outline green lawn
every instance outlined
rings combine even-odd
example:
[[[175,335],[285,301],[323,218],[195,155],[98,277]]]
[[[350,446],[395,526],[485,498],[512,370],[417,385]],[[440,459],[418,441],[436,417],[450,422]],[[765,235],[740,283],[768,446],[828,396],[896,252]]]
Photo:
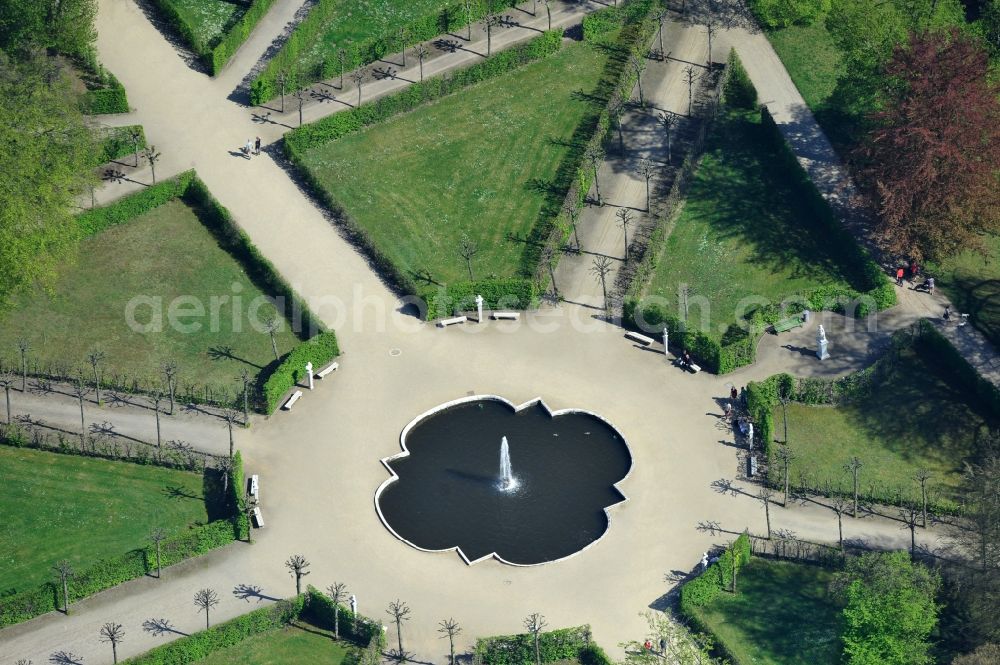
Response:
[[[995,346],[1000,347],[1000,236],[987,237],[985,255],[975,252],[967,251],[949,259],[939,266],[928,266],[928,273],[936,276],[936,281],[942,288],[961,313],[970,313],[970,320],[992,341]]]
[[[254,373],[274,359],[268,334],[251,328],[250,305],[261,293],[234,258],[223,250],[190,208],[176,199],[127,222],[82,241],[77,262],[62,269],[51,295],[39,290],[20,296],[11,310],[0,317],[0,356],[14,362],[18,354],[16,339],[23,337],[30,341],[32,358],[47,363],[84,367],[90,349],[105,350],[107,372],[159,381],[159,363],[170,358],[178,362],[180,383],[225,385],[235,392],[239,369],[246,366]],[[133,332],[126,320],[126,306],[136,295],[161,299],[162,332]],[[205,317],[177,317],[179,324],[202,324],[199,331],[185,332],[170,325],[169,306],[179,296],[191,296],[204,307]],[[279,353],[287,353],[298,341],[286,323],[277,337]],[[140,325],[153,322],[152,307],[143,305],[135,310],[134,319]],[[212,298],[217,298],[217,321],[211,318]],[[236,295],[240,298],[238,312],[233,302]]]
[[[704,156],[675,225],[645,294],[665,298],[671,313],[677,312],[679,286],[689,285],[689,322],[716,338],[751,307],[740,305],[746,298],[763,298],[776,303],[803,290],[826,285],[851,286],[825,235],[806,203],[802,191],[789,183],[793,180],[778,166],[784,163],[756,114],[731,111],[720,116],[710,136]]]
[[[507,241],[508,233],[527,237],[546,209],[560,205],[569,183],[561,165],[579,150],[574,134],[582,123],[592,122],[604,101],[594,96],[611,57],[607,50],[584,43],[573,43],[556,54],[367,129],[310,150],[304,164],[398,267],[418,278],[427,270],[438,283],[470,278],[459,248],[464,233],[479,246],[473,261],[474,277],[515,276],[534,269],[525,256],[525,243]]]
[[[864,463],[860,476],[860,488],[869,495],[894,497],[898,488],[905,500],[920,501],[919,485],[912,479],[918,469],[925,468],[933,474],[928,484],[933,499],[954,505],[955,491],[960,482],[964,461],[975,454],[976,434],[985,425],[997,426],[1000,415],[989,413],[989,407],[974,401],[969,390],[950,369],[925,353],[905,349],[899,362],[885,381],[875,387],[871,395],[838,407],[791,404],[788,408],[788,444],[796,456],[789,469],[794,483],[800,473],[807,473],[811,487],[823,488],[828,481],[833,489],[850,490],[852,479],[842,466],[854,455]],[[775,408],[775,438],[782,440],[784,435],[782,407]]]
[[[53,579],[52,565],[59,560],[68,559],[76,570],[82,570],[100,559],[119,555],[148,544],[147,537],[152,529],[159,527],[173,533],[196,523],[205,523],[209,517],[201,474],[149,466],[0,446],[0,537],[0,592],[12,589],[21,591]]]
[[[311,66],[327,58],[335,58],[337,48],[351,42],[356,42],[387,34],[394,30],[398,33],[399,27],[427,15],[438,14],[446,4],[443,0],[337,0],[337,6],[323,30],[318,43],[311,48],[302,49],[303,56],[299,63],[306,67]],[[398,45],[393,44],[390,49],[391,53],[398,51]]]
[[[198,665],[244,665],[248,663],[255,665],[340,665],[348,654],[355,648],[342,642],[333,641],[332,632],[298,620],[292,625],[281,630],[255,635],[234,646],[219,651],[205,658],[195,661]]]
[[[822,109],[833,92],[841,70],[840,66],[841,54],[823,20],[807,26],[794,26],[768,31],[768,37],[806,103],[814,111]]]
[[[738,577],[738,594],[722,593],[708,605],[696,610],[718,639],[743,663],[762,665],[834,665],[841,662],[841,622],[840,609],[827,590],[833,573],[820,567],[754,558]]]
[[[249,2],[238,0],[158,0],[172,6],[178,13],[193,35],[196,43],[190,45],[197,52],[207,51],[215,47],[228,29],[240,19],[246,11]]]

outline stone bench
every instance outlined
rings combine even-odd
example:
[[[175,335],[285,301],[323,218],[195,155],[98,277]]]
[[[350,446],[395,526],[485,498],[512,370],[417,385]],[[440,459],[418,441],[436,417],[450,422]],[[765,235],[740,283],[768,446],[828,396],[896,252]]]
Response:
[[[255,500],[259,500],[259,477],[256,473],[248,478],[248,494]]]
[[[452,318],[444,319],[440,320],[437,324],[438,327],[443,328],[453,325],[458,324],[463,324],[469,319],[465,316],[458,316]]]
[[[284,404],[282,407],[285,410],[290,410],[297,401],[301,398],[303,394],[301,390],[296,390],[291,396]]]
[[[496,320],[518,320],[520,316],[520,312],[494,312],[491,317]]]
[[[316,378],[322,379],[332,372],[338,369],[340,363],[336,362],[333,362],[315,374]]]
[[[261,509],[259,507],[255,506],[252,510],[253,526],[256,526],[256,528],[264,528],[264,521],[262,515]]]
[[[642,345],[647,346],[653,343],[653,339],[649,337],[633,331],[629,331],[625,333],[625,337]]]

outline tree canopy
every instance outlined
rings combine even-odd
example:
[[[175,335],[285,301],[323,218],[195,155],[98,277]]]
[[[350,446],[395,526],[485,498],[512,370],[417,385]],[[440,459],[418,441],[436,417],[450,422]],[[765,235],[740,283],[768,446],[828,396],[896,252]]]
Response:
[[[965,248],[980,246],[982,234],[1000,231],[1000,182],[997,167],[1000,162],[1000,87],[988,80],[988,57],[979,40],[952,30],[912,34],[907,44],[896,47],[884,70],[886,84],[878,107],[869,117],[873,128],[858,153],[863,162],[862,170],[878,200],[880,219],[877,235],[881,244],[892,251],[915,257],[943,258]]]
[[[83,56],[92,49],[96,37],[95,20],[97,12],[97,0],[0,0],[0,49],[12,54],[32,48],[47,48],[69,56]]]
[[[834,583],[847,601],[843,613],[845,624],[843,638],[846,661],[849,665],[920,665],[932,662],[928,639],[937,622],[938,609],[935,598],[940,582],[938,575],[921,564],[913,562],[906,552],[874,552],[849,560],[845,570],[837,575]]]
[[[54,67],[48,58],[40,55],[15,62],[0,52],[0,171],[4,176],[0,181],[0,306],[18,289],[34,282],[45,283],[53,277],[56,266],[74,247],[79,232],[71,214],[74,200],[93,180],[92,170],[96,157],[95,139],[84,123],[67,75]]]

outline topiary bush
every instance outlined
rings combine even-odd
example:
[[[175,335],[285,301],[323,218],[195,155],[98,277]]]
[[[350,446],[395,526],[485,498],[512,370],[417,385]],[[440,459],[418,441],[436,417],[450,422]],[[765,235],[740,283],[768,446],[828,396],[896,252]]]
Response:
[[[282,358],[280,362],[268,376],[262,373],[259,380],[262,381],[262,393],[267,414],[273,413],[279,405],[286,393],[305,377],[305,364],[311,361],[316,371],[339,355],[339,348],[334,332],[323,332],[297,346]]]

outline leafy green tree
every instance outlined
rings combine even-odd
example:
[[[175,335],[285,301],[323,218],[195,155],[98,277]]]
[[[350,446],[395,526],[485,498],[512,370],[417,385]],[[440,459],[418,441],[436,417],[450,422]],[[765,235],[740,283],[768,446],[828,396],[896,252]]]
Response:
[[[97,12],[97,0],[47,0],[43,3],[47,8],[46,25],[48,36],[47,46],[61,53],[73,56],[86,56],[93,48],[97,35],[95,23]]]
[[[809,25],[826,14],[830,9],[832,0],[749,0],[748,4],[760,22],[769,27],[786,27],[792,25]]]
[[[65,73],[57,72],[49,85],[47,77],[53,75],[41,55],[17,63],[0,52],[0,171],[3,175],[3,185],[0,189],[0,308],[16,291],[34,283],[51,284],[59,265],[70,258],[81,233],[72,216],[75,198],[86,190],[93,181],[92,166],[99,157],[95,136],[85,125],[78,109],[77,98]]]
[[[843,613],[845,627],[843,635],[845,662],[849,665],[922,665],[931,662],[929,637],[937,623],[939,611],[934,599],[941,583],[937,574],[919,563],[913,562],[905,552],[873,552],[849,560],[845,570],[837,574],[833,586],[846,603]]]

